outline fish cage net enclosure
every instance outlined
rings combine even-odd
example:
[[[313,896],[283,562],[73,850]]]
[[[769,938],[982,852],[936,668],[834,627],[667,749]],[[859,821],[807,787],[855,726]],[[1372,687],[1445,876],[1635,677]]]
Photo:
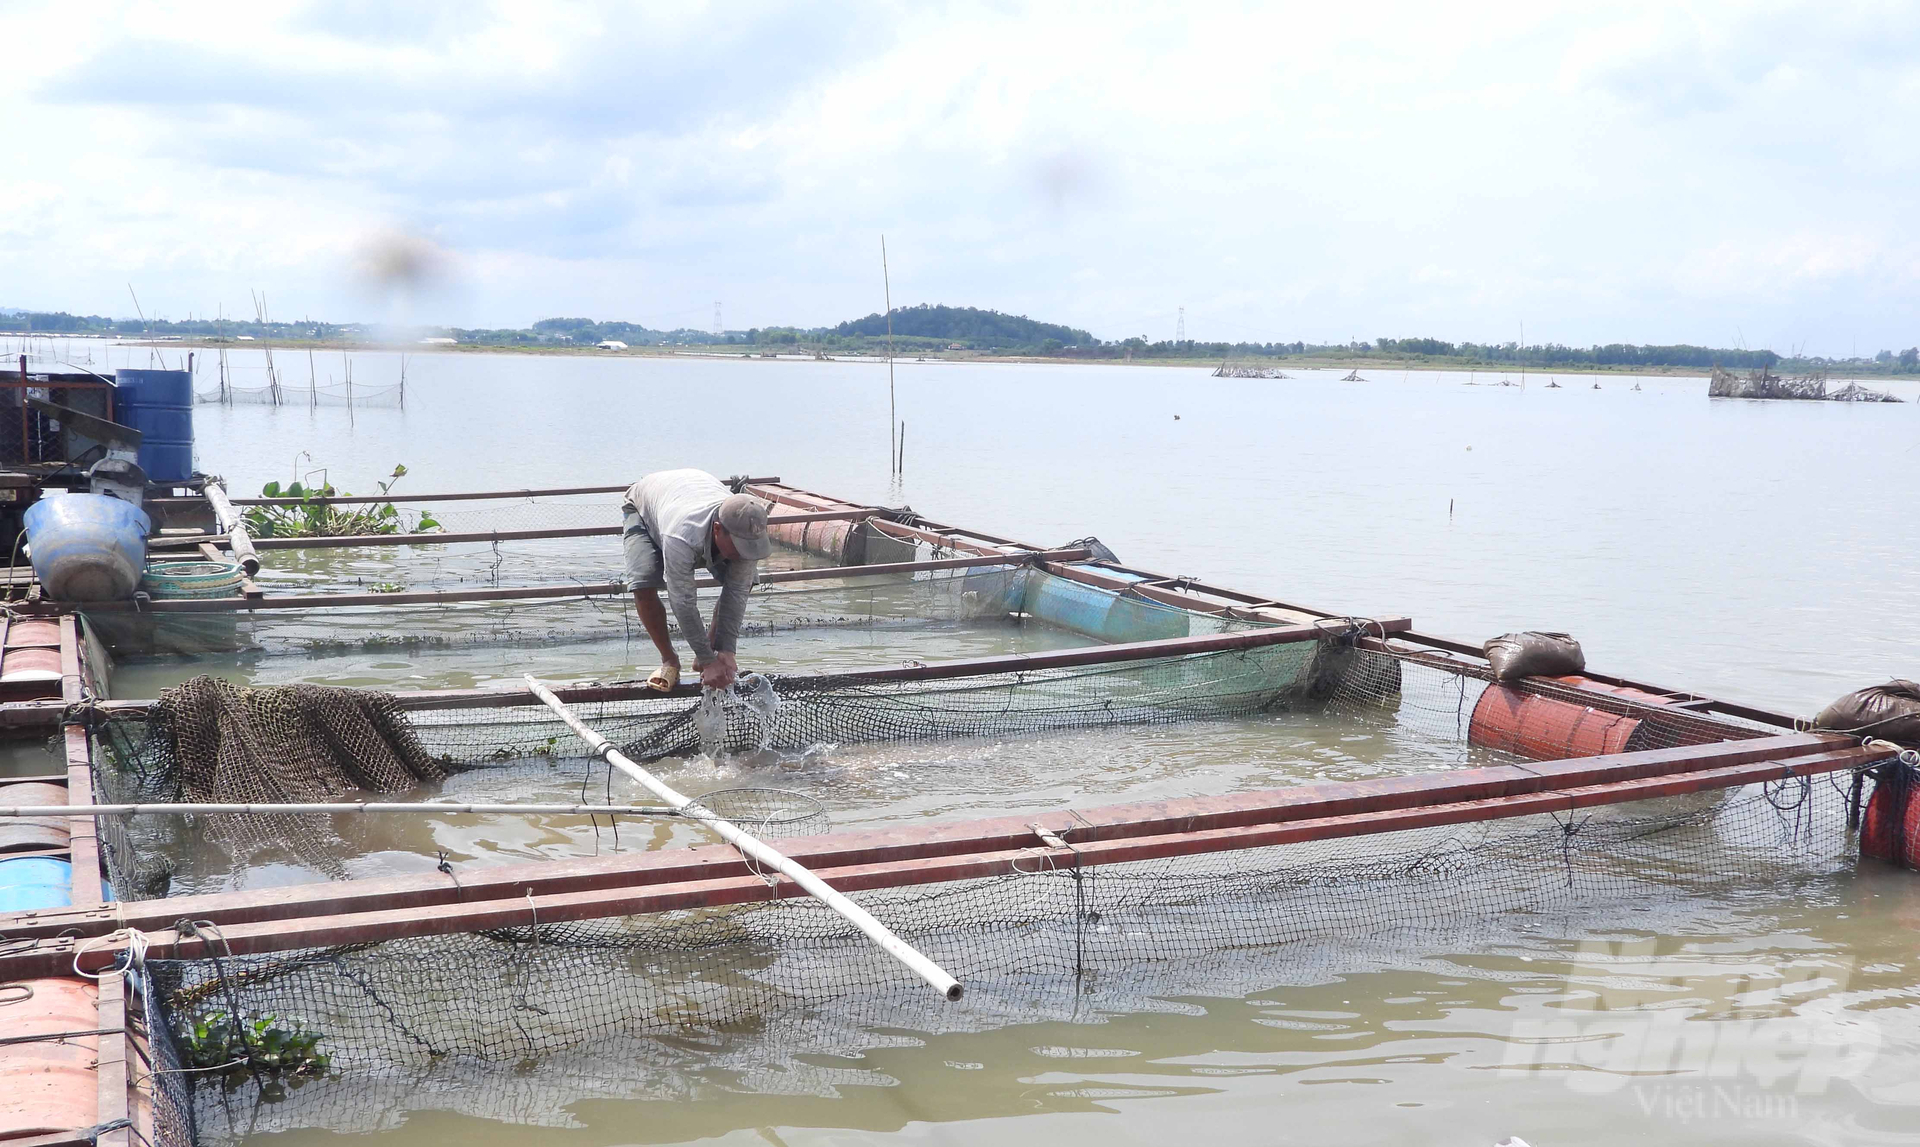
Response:
[[[147,963],[149,996],[165,1002],[164,1050],[183,1066],[205,1062],[204,1031],[226,1014],[268,1018],[278,1028],[318,1034],[326,1076],[302,1082],[213,1073],[187,1107],[204,1142],[275,1127],[350,1125],[365,1112],[363,1087],[468,1084],[464,1108],[498,1118],[492,1084],[589,1063],[641,1090],[699,1073],[705,1052],[729,1033],[752,1032],[748,1047],[727,1039],[729,1070],[779,1072],[824,1055],[852,1055],[908,1033],[966,1032],[1044,1020],[1085,1021],[1196,997],[1268,988],[1303,974],[1286,954],[1336,945],[1350,965],[1371,945],[1426,950],[1440,944],[1485,942],[1491,928],[1550,929],[1612,919],[1646,927],[1652,911],[1684,916],[1688,904],[1817,880],[1849,864],[1844,784],[1817,779],[1686,802],[1621,807],[1574,820],[1537,818],[1081,869],[1037,841],[1024,871],[992,879],[860,893],[854,899],[968,985],[960,1004],[940,1001],[820,904],[799,900],[580,923],[541,924],[532,908],[520,928],[261,956]],[[252,1101],[263,1084],[275,1094],[272,1105]]]
[[[385,602],[353,607],[283,608],[182,613],[90,612],[85,619],[119,659],[238,652],[311,659],[384,651],[427,652],[634,643],[651,649],[623,587],[617,547],[609,544],[582,553],[578,538],[479,546],[378,548],[362,550],[271,551],[269,578],[299,579],[297,594],[477,593],[559,586],[553,597],[492,600]],[[1004,624],[1022,611],[1030,586],[1058,579],[1011,561],[1005,566],[763,582],[754,589],[742,636],[756,639],[794,633],[913,631],[931,624]],[[1151,603],[1138,603],[1146,635],[1215,631],[1223,625]],[[784,553],[775,574],[825,562]],[[708,606],[717,590],[700,591]],[[394,551],[415,551],[404,561]]]
[[[544,921],[530,892],[524,918],[484,929],[256,955],[221,955],[215,928],[212,959],[146,961],[138,977],[154,1030],[156,1130],[162,1142],[226,1141],[260,1130],[353,1124],[361,1088],[583,1072],[637,1090],[696,1071],[716,1035],[753,1031],[747,1070],[781,1071],[813,1053],[870,1048],[900,1032],[974,1031],[1047,1019],[1083,1019],[1291,975],[1288,952],[1468,940],[1490,927],[1533,928],[1627,913],[1686,911],[1720,895],[1831,877],[1854,863],[1852,772],[1548,815],[1539,814],[1327,839],[1082,865],[1070,829],[1059,846],[1036,834],[1006,874],[916,882],[908,865],[892,886],[850,892],[868,912],[966,983],[963,1002],[942,1002],[820,902],[789,898],[581,920]],[[966,742],[1024,750],[1091,730],[1309,723],[1380,742],[1379,776],[1737,741],[1778,731],[1674,708],[1648,695],[1567,678],[1495,683],[1484,664],[1399,648],[1357,621],[1329,620],[1315,639],[1183,655],[928,678],[872,673],[774,673],[703,699],[631,694],[569,707],[638,762],[734,754],[801,754],[822,745]],[[576,736],[525,695],[450,702],[357,690],[232,686],[200,679],[168,692],[143,716],[92,717],[97,783],[103,800],[275,801],[447,787],[473,776],[560,775],[596,794],[613,791],[610,773]],[[294,856],[320,880],[348,874],[356,845],[328,816],[176,816],[102,817],[103,857],[120,899],[163,898],[182,835],[202,832],[245,856]],[[902,591],[930,595],[957,614],[1001,618],[1027,601],[1034,571],[998,568]],[[280,1034],[283,1063],[230,1063],[235,1017]],[[1189,633],[1248,627],[1188,614]],[[463,1100],[486,1110],[491,1084]],[[834,808],[831,785],[813,793]]]
[[[1447,663],[1355,648],[1352,629],[1331,628],[1318,640],[1078,666],[977,672],[947,680],[894,679],[866,673],[753,676],[732,690],[695,699],[654,696],[630,686],[622,699],[577,702],[573,712],[630,758],[643,763],[696,755],[803,754],[820,746],[948,741],[1022,745],[1051,734],[1143,726],[1260,723],[1263,731],[1301,721],[1381,739],[1379,770],[1391,773],[1693,745],[1760,735],[1762,729],[1542,678],[1498,685],[1469,663]],[[500,773],[510,788],[533,776],[577,783],[580,797],[615,794],[612,775],[579,738],[525,694],[493,703],[472,694],[449,707],[376,691],[293,685],[243,689],[213,678],[198,678],[166,691],[145,715],[95,720],[96,783],[104,800],[120,803],[179,801],[259,804],[337,800],[432,787],[455,776]],[[111,818],[102,832],[116,895],[132,900],[163,894],[184,837],[196,834],[221,841],[236,864],[290,857],[325,879],[346,879],[353,848],[326,814],[137,815]]]
[[[297,408],[344,407],[405,408],[405,388],[403,383],[373,386],[329,382],[304,386],[272,384],[267,386],[247,387],[221,384],[195,389],[196,405],[254,406],[280,406]]]

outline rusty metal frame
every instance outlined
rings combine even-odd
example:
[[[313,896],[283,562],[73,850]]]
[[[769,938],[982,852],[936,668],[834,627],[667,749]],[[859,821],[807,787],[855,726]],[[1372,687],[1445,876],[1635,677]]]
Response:
[[[1551,813],[1863,768],[1889,757],[1889,751],[1829,735],[1789,734],[1774,738],[1366,781],[1342,782],[1250,793],[842,834],[793,842],[790,853],[843,891],[859,891],[1031,872],[1036,824],[1071,842],[1081,866],[1203,854]],[[211,940],[174,933],[166,924],[183,916],[216,920],[232,953],[245,955],[513,926],[537,918],[551,923],[786,898],[799,890],[759,878],[731,848],[718,845],[593,860],[490,866],[463,873],[459,884],[428,877],[398,877],[127,904],[116,908],[0,917],[0,930],[24,943],[0,959],[0,977],[50,974],[81,956],[82,966],[109,967],[119,945],[104,935],[113,928],[150,926],[150,958],[203,958],[214,954]]]

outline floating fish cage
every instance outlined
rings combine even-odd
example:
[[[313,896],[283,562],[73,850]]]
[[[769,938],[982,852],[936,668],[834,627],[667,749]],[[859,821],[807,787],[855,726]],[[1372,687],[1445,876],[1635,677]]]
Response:
[[[1587,672],[1502,680],[1476,648],[1419,633],[1407,617],[1348,617],[1126,566],[1089,538],[1050,550],[761,480],[742,484],[777,505],[776,535],[788,548],[751,598],[748,632],[777,661],[724,695],[616,681],[557,686],[550,702],[508,673],[537,649],[634,641],[617,582],[551,583],[555,548],[611,535],[601,488],[486,500],[466,519],[436,508],[442,539],[300,548],[306,593],[181,599],[60,617],[67,665],[98,661],[80,635],[125,613],[233,621],[236,642],[288,683],[245,687],[197,676],[143,698],[112,698],[81,673],[50,716],[97,812],[74,813],[73,902],[0,917],[0,981],[102,975],[100,1049],[124,1040],[128,1123],[149,1143],[218,1142],[269,1129],[366,1129],[371,1096],[437,1090],[459,1111],[538,1122],[523,1089],[538,1078],[547,1096],[657,1093],[710,1066],[719,1035],[752,1031],[751,1052],[729,1042],[727,1071],[807,1072],[810,1054],[863,1052],[911,1033],[979,1031],[1042,1020],[1082,1021],[1283,983],[1331,963],[1357,971],[1401,948],[1615,920],[1682,919],[1713,898],[1831,878],[1859,863],[1862,834],[1900,837],[1911,771],[1895,745],[1802,730],[1790,717]],[[383,651],[458,652],[499,684],[386,692],[299,683],[310,661]],[[715,840],[716,821],[738,823],[854,906],[849,914],[749,846]],[[649,768],[670,783],[723,790],[702,804],[636,807],[631,775]],[[934,992],[862,918],[965,988]],[[375,552],[409,584],[367,593]]]

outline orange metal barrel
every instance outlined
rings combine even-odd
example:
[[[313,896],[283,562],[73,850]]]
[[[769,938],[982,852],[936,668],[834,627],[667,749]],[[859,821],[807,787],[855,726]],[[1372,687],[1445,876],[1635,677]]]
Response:
[[[1468,739],[1472,745],[1515,753],[1537,761],[1600,755],[1628,751],[1628,743],[1641,724],[1639,720],[1562,701],[1526,694],[1507,685],[1490,685],[1477,703],[1469,726]]]
[[[61,662],[60,651],[56,648],[29,647],[25,648],[9,647],[0,660],[0,681],[18,682],[31,681],[58,681],[61,675]]]
[[[99,1110],[98,1036],[73,1037],[0,1044],[0,1143],[36,1135],[93,1127]],[[0,985],[0,1034],[10,1038],[96,1030],[100,1027],[97,988],[90,982],[71,979],[39,979]]]
[[[774,524],[769,527],[769,533],[773,540],[782,545],[827,558],[838,565],[861,564],[864,552],[864,533],[857,528],[858,524],[846,520]]]
[[[1920,869],[1920,795],[1913,780],[1891,775],[1877,783],[1864,811],[1860,832],[1860,847],[1863,856]]]
[[[0,816],[0,854],[27,851],[47,851],[67,848],[69,841],[69,819],[63,816],[26,818]],[[16,806],[63,805],[67,804],[67,788],[59,783],[35,782],[0,784],[0,805]]]
[[[13,622],[6,632],[6,642],[8,646],[40,645],[56,647],[60,644],[59,628],[57,622],[47,619],[18,619]]]
[[[1579,676],[1549,678],[1557,683],[1580,689],[1608,694],[1630,702],[1659,707],[1672,715],[1642,714],[1639,736],[1629,749],[1712,744],[1727,739],[1725,728],[1696,714],[1674,708],[1675,698],[1628,686],[1614,685]]]

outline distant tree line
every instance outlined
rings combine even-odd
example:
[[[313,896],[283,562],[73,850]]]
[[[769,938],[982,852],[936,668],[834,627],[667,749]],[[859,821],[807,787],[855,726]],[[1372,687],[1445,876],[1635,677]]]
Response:
[[[1460,368],[1619,369],[1765,369],[1783,373],[1920,374],[1920,347],[1880,351],[1871,358],[1784,357],[1773,351],[1678,345],[1605,344],[1586,347],[1455,342],[1426,337],[1390,338],[1345,343],[1152,341],[1143,336],[1101,341],[1082,329],[989,310],[924,304],[892,311],[893,343],[898,354],[914,355],[947,350],[954,344],[981,355],[1041,356],[1091,360],[1150,359],[1239,359],[1390,360]],[[779,326],[717,333],[689,328],[661,330],[630,322],[573,317],[544,318],[525,328],[447,328],[434,330],[464,344],[529,347],[584,347],[612,340],[632,346],[717,346],[844,354],[880,354],[887,346],[887,314],[875,313],[831,327]],[[0,329],[31,333],[274,339],[293,341],[378,341],[389,334],[376,326],[315,322],[262,322],[226,318],[178,320],[116,319],[56,312],[0,311]]]
[[[1453,343],[1430,338],[1380,338],[1372,346],[1381,353],[1469,359],[1480,362],[1569,367],[1688,367],[1706,369],[1716,365],[1731,368],[1772,368],[1781,362],[1781,356],[1770,350],[1753,351],[1685,345],[1645,345],[1611,344],[1580,348],[1551,344],[1521,346],[1516,343],[1495,344]]]
[[[0,327],[12,332],[85,335],[117,335],[137,337],[143,334],[204,338],[232,337],[244,334],[257,338],[303,339],[334,339],[349,329],[336,324],[306,321],[292,322],[263,322],[225,318],[205,318],[182,320],[127,318],[117,319],[96,315],[79,316],[63,312],[12,311],[0,314]]]
[[[1062,325],[1039,322],[1025,317],[966,307],[924,304],[891,311],[891,331],[892,335],[958,341],[971,345],[990,346],[1036,347],[1051,339],[1062,346],[1096,346],[1099,341],[1086,331]],[[841,323],[831,332],[843,336],[886,337],[889,332],[888,315],[875,312],[863,318]]]

